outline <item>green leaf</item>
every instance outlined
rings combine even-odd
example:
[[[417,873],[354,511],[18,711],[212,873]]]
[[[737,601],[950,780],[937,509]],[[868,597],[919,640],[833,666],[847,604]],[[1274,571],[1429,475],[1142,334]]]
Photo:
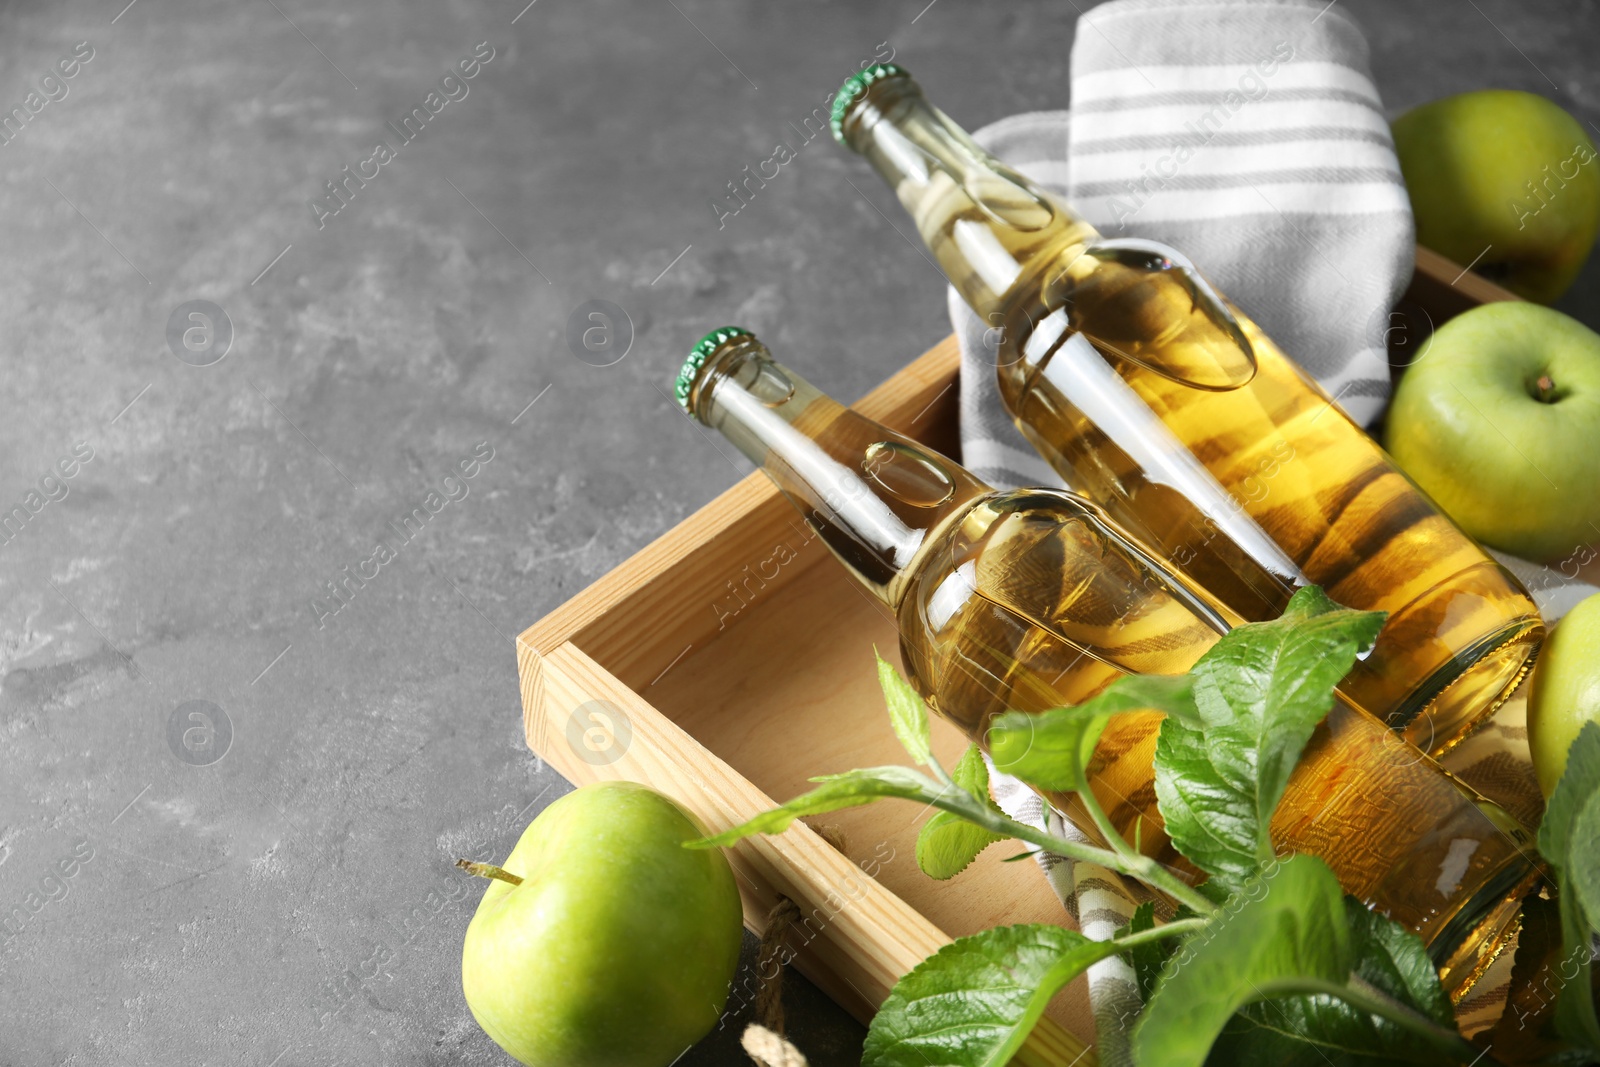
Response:
[[[921,870],[933,879],[944,880],[952,878],[968,867],[985,848],[1006,838],[945,811],[937,811],[923,824],[916,842],[916,859]]]
[[[932,759],[930,727],[926,707],[921,697],[899,672],[875,652],[878,677],[888,709],[890,720],[897,737],[916,765],[928,765]]]
[[[1201,933],[1190,938],[1169,962],[1134,1033],[1135,1060],[1140,1063],[1165,1067],[1199,1066],[1235,1011],[1258,1000],[1316,989],[1330,991],[1345,986],[1352,963],[1352,947],[1338,881],[1323,862],[1311,856],[1293,856],[1251,879]]]
[[[1589,927],[1593,930],[1600,930],[1600,791],[1589,796],[1572,819],[1568,858],[1565,873]]]
[[[1077,932],[1046,924],[998,927],[956,940],[922,962],[900,979],[871,1023],[863,1052],[862,1067],[998,1067],[1010,1061],[1055,993],[1092,964],[1117,952],[1115,942],[1093,942]]]
[[[966,750],[951,771],[951,779],[956,785],[987,806],[996,811],[1001,810],[993,802],[989,792],[989,779],[988,770],[981,751],[976,745],[969,745]]]
[[[1228,1024],[1210,1052],[1210,1061],[1217,1064],[1270,1063],[1278,1067],[1369,1067],[1390,1063],[1453,1064],[1458,1060],[1392,1022],[1356,1008],[1329,993],[1278,998],[1245,1006]],[[1446,1028],[1455,1029],[1452,1008],[1422,941],[1398,924],[1367,909],[1360,901],[1346,896],[1344,903],[1357,975],[1383,993]]]
[[[1557,1030],[1563,1037],[1595,1056],[1600,1056],[1600,1029],[1591,995],[1592,967],[1590,948],[1593,927],[1577,899],[1569,876],[1564,871],[1558,878],[1558,910],[1562,930],[1563,955],[1558,974],[1564,981],[1557,993],[1555,1017]],[[1569,977],[1564,973],[1569,965],[1577,972]]]
[[[1590,946],[1593,933],[1600,924],[1600,913],[1593,909],[1594,885],[1580,885],[1585,871],[1595,871],[1600,844],[1593,836],[1584,839],[1580,831],[1593,832],[1591,806],[1600,794],[1600,724],[1585,723],[1569,749],[1567,767],[1552,792],[1538,834],[1538,850],[1556,872],[1563,945],[1563,976],[1566,980],[1557,996],[1556,1027],[1566,1039],[1600,1056],[1600,1026],[1590,994],[1591,973]],[[1569,963],[1578,972],[1568,978],[1564,972]]]
[[[1600,725],[1586,722],[1569,748],[1567,767],[1552,792],[1538,834],[1538,847],[1541,854],[1552,866],[1564,871],[1569,865],[1574,843],[1574,822],[1580,809],[1594,796],[1600,793]]]
[[[950,812],[940,810],[922,825],[916,844],[916,857],[920,868],[931,877],[941,880],[952,878],[966,868],[989,845],[1005,839],[1003,836],[976,825]],[[986,807],[999,812],[988,793],[988,773],[980,749],[970,745],[951,773],[954,783]]]
[[[1176,946],[1170,941],[1159,941],[1133,945],[1122,953],[1135,974],[1141,1001],[1148,1001],[1167,957]],[[1147,901],[1138,905],[1128,924],[1118,930],[1115,936],[1121,938],[1155,928],[1153,902]]]
[[[1345,897],[1345,905],[1356,961],[1354,971],[1362,979],[1441,1026],[1455,1028],[1454,1009],[1440,982],[1438,972],[1421,939],[1402,925],[1373,911],[1355,897]],[[1386,1021],[1380,1020],[1391,1046],[1399,1042],[1401,1032]]]
[[[931,802],[939,798],[943,791],[940,785],[921,773],[898,765],[855,770],[811,779],[822,784],[809,792],[776,808],[760,814],[743,824],[716,835],[685,843],[685,847],[696,848],[725,847],[753,834],[783,832],[797,818],[866,804],[883,797],[894,797]]]
[[[1041,788],[1059,791],[1079,791],[1087,787],[1085,770],[1103,729],[1113,714],[1133,711],[1156,710],[1191,721],[1199,721],[1192,694],[1193,680],[1187,676],[1130,675],[1117,680],[1102,692],[1075,707],[1055,708],[1036,714],[1009,712],[995,718],[988,731],[989,751],[998,769]]]
[[[1169,834],[1181,854],[1231,888],[1272,858],[1269,823],[1307,740],[1334,703],[1333,687],[1373,643],[1384,621],[1383,613],[1351,611],[1337,606],[1315,586],[1297,590],[1279,620],[1242,625],[1222,637],[1191,669],[1197,723],[1170,715],[1162,724],[1155,755],[1157,801]]]

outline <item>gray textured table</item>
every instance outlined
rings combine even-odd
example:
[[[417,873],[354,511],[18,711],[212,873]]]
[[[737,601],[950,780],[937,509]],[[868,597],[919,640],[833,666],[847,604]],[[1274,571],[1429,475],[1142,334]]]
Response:
[[[460,939],[480,890],[449,869],[457,854],[503,855],[527,820],[568,787],[523,747],[511,636],[725,488],[736,475],[671,408],[664,393],[683,348],[711,324],[749,324],[835,395],[854,398],[945,333],[944,292],[925,262],[878,214],[897,210],[860,162],[818,138],[721,228],[708,201],[791,132],[842,76],[888,42],[958,121],[975,127],[1011,111],[1063,104],[1074,4],[754,5],[392,0],[329,8],[294,0],[209,4],[172,0],[8,4],[0,15],[0,105],[17,105],[81,41],[93,54],[0,152],[0,315],[7,356],[0,388],[0,491],[9,510],[75,449],[93,457],[41,491],[42,507],[0,550],[0,916],[19,916],[0,956],[0,1064],[506,1064],[468,1015],[458,986]],[[1552,94],[1588,122],[1600,118],[1600,89],[1586,45],[1600,38],[1594,4],[1394,3],[1347,2],[1370,32],[1379,84],[1392,108],[1487,84]],[[862,1029],[798,980],[791,983],[790,1032],[818,1065],[856,1062]],[[583,362],[568,351],[568,320],[590,299],[623,308],[612,352]],[[413,139],[387,131],[477,51]],[[739,1063],[736,1017],[680,1063]],[[1593,324],[1600,271],[1593,263],[1563,306]],[[327,585],[364,572],[380,538],[396,549],[335,602]],[[232,328],[186,317],[218,305]],[[335,201],[324,184],[364,173]],[[370,163],[380,137],[399,147]]]

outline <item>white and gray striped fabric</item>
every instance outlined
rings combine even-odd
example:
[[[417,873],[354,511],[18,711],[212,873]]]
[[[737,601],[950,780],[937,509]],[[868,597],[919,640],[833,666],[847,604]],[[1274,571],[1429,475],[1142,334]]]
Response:
[[[1107,237],[1138,236],[1177,248],[1323,385],[1358,423],[1369,424],[1382,412],[1391,388],[1384,342],[1390,311],[1410,280],[1414,241],[1412,215],[1381,104],[1369,73],[1367,44],[1359,29],[1327,0],[1112,0],[1080,17],[1071,56],[1071,111],[1031,112],[994,123],[974,135],[985,148],[1068,201]],[[965,465],[996,485],[1060,484],[1011,424],[996,392],[992,361],[983,344],[984,325],[951,291],[950,313],[962,346],[962,440]]]
[[[1049,883],[1085,936],[1096,941],[1109,941],[1130,921],[1136,906],[1121,875],[1093,863],[1066,859],[1028,845]],[[1099,1067],[1133,1067],[1130,1028],[1143,1007],[1134,970],[1122,957],[1113,956],[1091,965],[1086,973],[1089,1005],[1095,1028],[1095,1050]],[[1052,808],[1047,808],[1040,796],[1017,779],[995,772],[990,762],[991,794],[998,805],[1014,820],[1042,829],[1060,838],[1082,844],[1093,844],[1085,833]]]

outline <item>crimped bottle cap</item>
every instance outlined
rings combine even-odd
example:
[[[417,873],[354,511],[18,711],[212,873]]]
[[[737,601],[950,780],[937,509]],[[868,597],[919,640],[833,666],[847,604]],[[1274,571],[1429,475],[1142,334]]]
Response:
[[[749,331],[737,326],[723,326],[710,331],[693,346],[679,372],[675,383],[674,394],[678,402],[691,417],[696,417],[689,404],[689,399],[694,381],[706,361],[721,344],[735,337],[744,336],[753,336]]]
[[[892,76],[909,76],[909,72],[894,63],[879,63],[854,73],[846,79],[832,101],[831,116],[831,126],[834,137],[842,145],[848,146],[843,133],[843,120],[850,107],[872,83],[882,78]]]

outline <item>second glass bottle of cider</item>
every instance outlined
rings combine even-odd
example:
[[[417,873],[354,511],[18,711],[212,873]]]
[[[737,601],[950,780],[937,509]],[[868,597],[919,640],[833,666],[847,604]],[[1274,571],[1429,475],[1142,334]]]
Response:
[[[1123,674],[1183,674],[1230,626],[1183,580],[1078,495],[1051,489],[994,490],[950,460],[830,400],[781,364],[747,331],[726,327],[710,334],[693,350],[676,383],[676,396],[692,416],[720,432],[769,475],[830,550],[897,620],[905,669],[932,709],[983,743],[990,720],[1007,709],[1035,712],[1088,699]],[[1347,891],[1421,935],[1451,991],[1464,989],[1511,936],[1521,899],[1539,875],[1523,853],[1527,836],[1496,808],[1480,804],[1432,761],[1366,712],[1336,702],[1305,748],[1270,827],[1279,850],[1316,854],[1329,864]],[[1184,869],[1163,830],[1154,787],[1153,756],[1162,715],[1142,712],[1114,716],[1096,745],[1089,776],[1096,796],[1121,833],[1150,856]],[[1072,795],[1048,799],[1092,835],[1097,832]]]
[[[1178,569],[1191,576],[1237,620],[1276,618],[1297,586],[1318,583],[1341,605],[1390,613],[1378,645],[1341,685],[1341,693],[1435,755],[1449,748],[1499,705],[1529,667],[1544,632],[1536,608],[1517,581],[1449,520],[1326,395],[1249,320],[1221,298],[1178,252],[1148,240],[1104,238],[1063,203],[990,156],[930,103],[902,68],[880,64],[848,79],[834,101],[834,130],[840,141],[866,157],[895,192],[951,283],[995,335],[999,392],[1018,426],[1069,486],[1095,500]]]

